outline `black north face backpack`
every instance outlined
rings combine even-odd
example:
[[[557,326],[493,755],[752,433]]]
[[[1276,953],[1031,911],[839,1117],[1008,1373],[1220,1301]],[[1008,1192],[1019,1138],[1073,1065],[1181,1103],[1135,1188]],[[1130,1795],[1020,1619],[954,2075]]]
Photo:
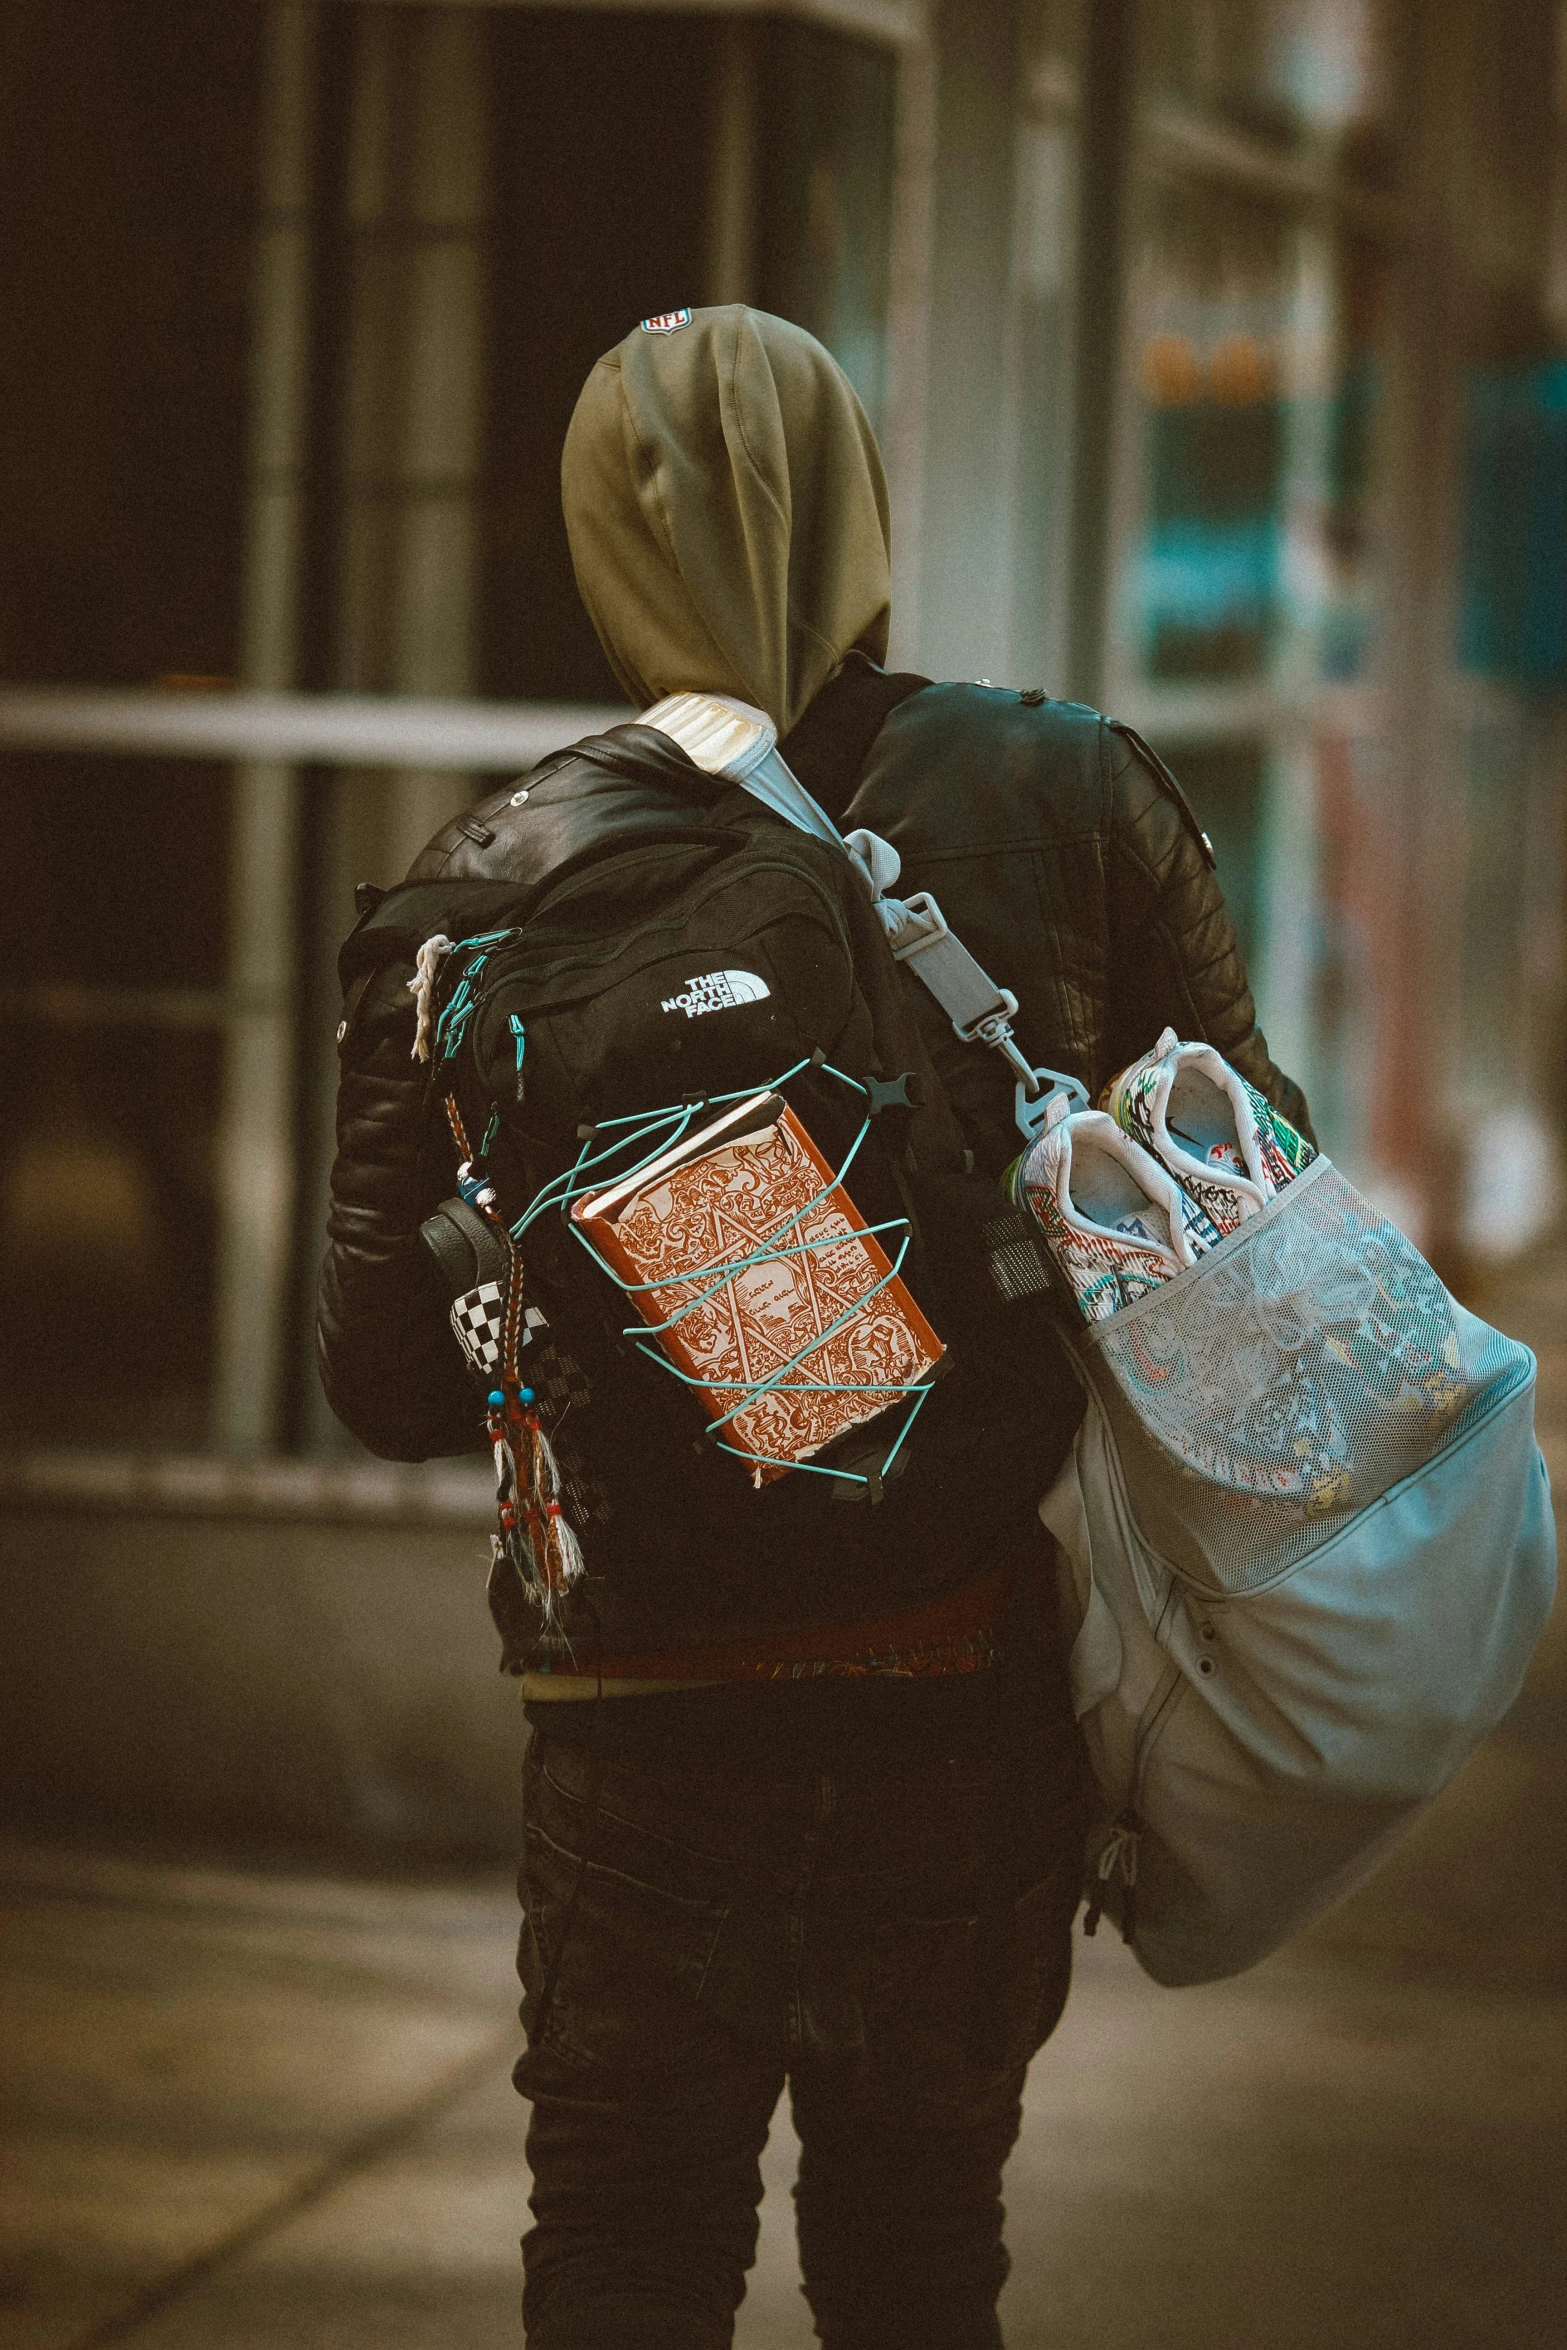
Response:
[[[386,894],[344,948],[343,978],[397,962],[409,968],[428,1065],[431,1151],[455,1189],[423,1227],[445,1273],[497,1463],[501,1509],[490,1595],[514,1670],[563,1646],[627,1658],[733,1639],[783,1625],[869,1619],[944,1595],[1038,1541],[1034,1507],[1076,1422],[1076,1391],[1059,1350],[1027,1229],[980,1172],[927,1054],[886,929],[849,857],[731,789],[694,808],[671,794],[666,825],[584,848],[530,889],[495,881],[418,881]],[[648,1342],[633,1301],[583,1243],[567,1212],[574,1198],[625,1174],[729,1103],[769,1089],[782,1096],[846,1187],[864,1224],[896,1238],[900,1276],[944,1345],[943,1374],[919,1398],[916,1426],[903,1395],[810,1463],[759,1489],[704,1425],[709,1416]]]

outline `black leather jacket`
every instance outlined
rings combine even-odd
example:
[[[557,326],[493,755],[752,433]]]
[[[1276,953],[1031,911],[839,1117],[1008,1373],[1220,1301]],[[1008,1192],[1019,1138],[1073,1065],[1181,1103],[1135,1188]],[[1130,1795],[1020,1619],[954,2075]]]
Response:
[[[796,773],[845,830],[863,824],[891,841],[904,859],[899,891],[928,890],[984,969],[1019,998],[1017,1035],[1030,1060],[1081,1077],[1092,1097],[1167,1026],[1213,1044],[1297,1126],[1311,1133],[1304,1097],[1269,1059],[1210,852],[1176,782],[1138,739],[1087,708],[990,688],[885,674],[853,656],[781,747]],[[446,1322],[447,1297],[417,1227],[451,1188],[451,1145],[430,1118],[423,1069],[409,1058],[414,1018],[403,969],[351,984],[318,1329],[320,1371],[333,1410],[374,1453],[409,1460],[484,1448],[479,1401]],[[562,752],[528,779],[528,799],[514,807],[510,785],[443,830],[417,860],[409,878],[527,883],[607,830],[631,836],[668,819],[656,784],[614,785],[613,738]],[[945,1018],[911,979],[927,1041],[982,1166],[996,1173],[1017,1151],[1010,1076],[996,1054],[958,1044]],[[657,739],[636,728],[642,750],[658,761]]]

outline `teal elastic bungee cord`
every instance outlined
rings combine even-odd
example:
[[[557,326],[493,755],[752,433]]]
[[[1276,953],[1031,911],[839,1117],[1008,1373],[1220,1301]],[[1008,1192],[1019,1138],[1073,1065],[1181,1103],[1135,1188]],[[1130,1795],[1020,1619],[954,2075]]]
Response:
[[[792,1461],[751,1453],[717,1439],[715,1448],[752,1465],[772,1466],[787,1470],[799,1470],[868,1486],[872,1480],[867,1475],[841,1469],[823,1468],[806,1458]],[[885,1480],[931,1391],[928,1382],[920,1390],[897,1437],[877,1473],[880,1479]]]
[[[669,1332],[702,1304],[756,1265],[801,1256],[854,1239],[901,1231],[903,1238],[888,1272],[838,1317],[762,1381],[720,1382],[719,1391],[737,1393],[740,1400],[705,1427],[716,1448],[755,1466],[798,1469],[862,1486],[878,1485],[893,1465],[930,1393],[930,1382],[793,1381],[789,1375],[847,1326],[898,1275],[912,1240],[906,1216],[779,1248],[776,1244],[843,1183],[871,1128],[868,1111],[833,1176],[755,1252],[684,1277],[705,1284],[664,1321],[653,1325],[641,1321],[624,1329],[642,1355],[689,1388],[714,1386],[680,1370],[652,1341]],[[719,1432],[756,1401],[786,1384],[803,1393],[912,1395],[913,1403],[880,1469],[871,1475],[753,1454],[723,1441]],[[551,1208],[566,1216],[573,1202],[601,1186],[609,1163],[641,1150],[621,1172],[627,1181],[680,1141],[699,1116],[760,1091],[778,1092],[812,1064],[870,1101],[870,1089],[814,1053],[803,1057],[765,1088],[747,1087],[685,1103],[600,1121],[585,1133],[573,1164],[544,1184],[509,1230],[515,1243]],[[459,1053],[477,1003],[476,986],[496,948],[521,934],[513,927],[459,941],[451,952],[466,959],[455,987],[435,1026],[436,1056],[445,1064]],[[676,1282],[628,1283],[599,1253],[578,1225],[570,1228],[596,1264],[628,1298]],[[507,1017],[514,1046],[516,1097],[523,1100],[526,1033],[522,1019],[514,1012]],[[479,1157],[486,1160],[500,1129],[500,1108],[493,1106]],[[600,1147],[601,1138],[624,1127]]]
[[[784,1259],[842,1245],[848,1239],[879,1235],[884,1232],[906,1229],[907,1219],[899,1217],[876,1224],[855,1227],[846,1232],[828,1234],[781,1249],[768,1249],[728,1263],[704,1268],[702,1273],[716,1276],[714,1287],[721,1287],[730,1278],[762,1260]],[[625,1294],[632,1295],[672,1286],[671,1276],[666,1275],[658,1280],[640,1283],[618,1282]],[[621,1335],[656,1336],[671,1325],[640,1323],[624,1327]],[[584,1237],[583,1244],[601,1265],[604,1261]],[[708,1296],[714,1293],[711,1289],[701,1294]],[[703,1277],[688,1274],[684,1279]],[[691,1309],[682,1307],[682,1314]]]
[[[727,1424],[752,1403],[782,1384],[790,1371],[825,1344],[858,1316],[863,1307],[895,1278],[909,1245],[906,1237],[895,1262],[884,1275],[832,1324],[817,1334],[765,1380],[745,1383],[700,1379],[671,1364],[666,1365],[683,1384],[727,1391],[742,1387],[741,1401],[707,1426],[709,1435]],[[800,1382],[791,1383],[791,1392],[902,1394],[925,1388],[926,1382]],[[758,1250],[749,1263],[771,1262],[773,1251]],[[639,1342],[638,1349],[651,1360],[666,1361]],[[677,1322],[691,1307],[672,1319]]]
[[[659,1132],[642,1158],[623,1171],[627,1180],[680,1139],[693,1120],[706,1110],[748,1098],[758,1091],[777,1091],[811,1064],[811,1055],[801,1058],[769,1087],[749,1087],[648,1113],[640,1113],[599,1121],[588,1135],[574,1165],[544,1185],[511,1229],[514,1240],[520,1240],[530,1225],[550,1207],[558,1207],[563,1215],[575,1198],[598,1187],[598,1182],[580,1182],[576,1180],[659,1129],[674,1125],[675,1133]],[[588,1151],[599,1135],[622,1125],[636,1129],[589,1158]],[[596,1256],[579,1230],[576,1237]]]
[[[441,1062],[452,1059],[460,1048],[468,1022],[476,1006],[473,984],[482,974],[495,947],[522,934],[516,928],[507,928],[458,942],[451,952],[469,957],[450,999],[436,1024],[435,1039]]]
[[[837,1318],[762,1381],[716,1383],[722,1392],[739,1392],[739,1401],[705,1427],[716,1448],[753,1465],[800,1469],[869,1487],[873,1478],[856,1472],[756,1455],[724,1442],[717,1433],[763,1396],[788,1383],[791,1392],[908,1395],[915,1399],[875,1479],[879,1483],[896,1459],[930,1393],[929,1379],[896,1383],[791,1380],[790,1374],[860,1315],[866,1305],[898,1275],[912,1241],[906,1216],[781,1248],[769,1242],[744,1257],[683,1277],[706,1284],[664,1321],[654,1326],[641,1321],[622,1330],[643,1356],[689,1388],[714,1388],[715,1382],[681,1371],[660,1348],[647,1343],[672,1329],[709,1298],[753,1266],[843,1244],[844,1240],[901,1230],[903,1238],[889,1271]],[[814,1055],[798,1062],[769,1086],[744,1088],[691,1104],[599,1123],[587,1137],[573,1166],[544,1186],[512,1229],[516,1240],[550,1206],[565,1214],[573,1200],[599,1188],[602,1178],[593,1172],[610,1159],[652,1138],[649,1147],[623,1174],[626,1181],[674,1145],[700,1113],[763,1091],[777,1092],[816,1059]],[[792,1230],[842,1183],[871,1129],[867,1114],[832,1178],[782,1224],[772,1240]],[[629,1283],[601,1255],[579,1225],[570,1229],[597,1266],[628,1296],[681,1285],[672,1281]],[[591,1146],[608,1127],[625,1125],[635,1130],[593,1153]],[[868,1088],[822,1060],[822,1071],[868,1098]]]

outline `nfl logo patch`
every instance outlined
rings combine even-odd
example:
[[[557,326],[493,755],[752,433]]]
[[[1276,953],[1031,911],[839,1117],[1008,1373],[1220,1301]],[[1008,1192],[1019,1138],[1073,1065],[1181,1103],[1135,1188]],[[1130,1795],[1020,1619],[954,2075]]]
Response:
[[[641,331],[651,334],[669,334],[691,323],[692,311],[687,307],[655,315],[640,321]]]

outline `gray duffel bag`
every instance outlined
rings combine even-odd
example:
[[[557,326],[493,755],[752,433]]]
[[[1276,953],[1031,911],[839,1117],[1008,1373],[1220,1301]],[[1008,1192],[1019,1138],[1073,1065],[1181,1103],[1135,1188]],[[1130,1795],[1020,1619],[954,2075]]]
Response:
[[[1089,1402],[1071,1457],[1040,1509],[1059,1546],[1074,1702],[1105,1803],[1092,1844],[1090,1924],[1106,1909],[1151,1977],[1173,1986],[1224,1978],[1254,1964],[1366,1876],[1509,1708],[1551,1607],[1556,1546],[1548,1482],[1533,1430],[1534,1356],[1459,1306],[1410,1243],[1321,1158],[1216,1248],[1169,1282],[1077,1336],[1076,1354]]]

